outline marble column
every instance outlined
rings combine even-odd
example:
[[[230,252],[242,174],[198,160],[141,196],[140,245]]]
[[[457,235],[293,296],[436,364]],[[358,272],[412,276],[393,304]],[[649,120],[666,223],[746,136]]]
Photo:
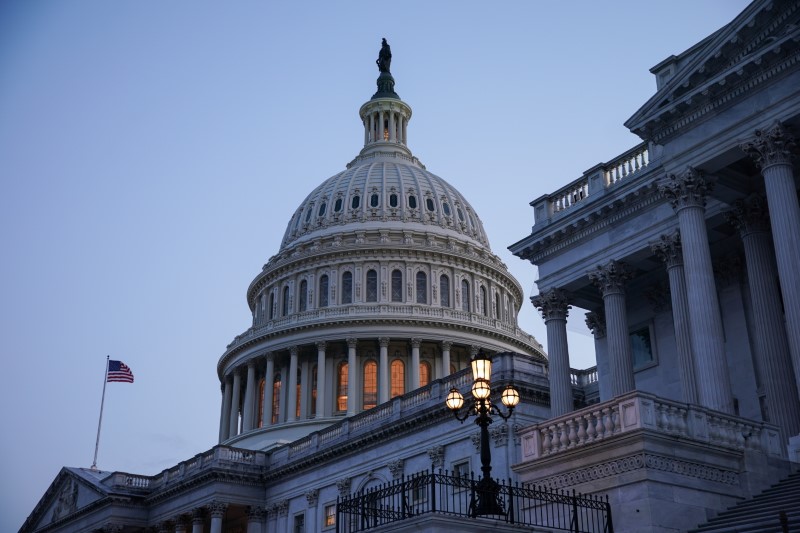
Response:
[[[673,314],[673,325],[678,358],[678,368],[683,391],[682,398],[684,402],[694,404],[698,402],[697,384],[695,374],[695,360],[692,350],[690,321],[682,251],[679,232],[661,235],[660,240],[650,244],[650,248],[655,255],[665,262],[669,280],[672,310]]]
[[[546,326],[548,351],[551,417],[557,417],[570,412],[574,409],[573,391],[571,381],[569,355],[566,326],[569,309],[569,294],[562,289],[554,288],[530,298],[533,305],[540,310]]]
[[[266,357],[265,386],[262,410],[262,427],[265,428],[272,424],[273,399],[274,377],[274,357],[272,353],[268,353]]]
[[[233,380],[232,397],[229,422],[229,438],[237,436],[239,432],[239,414],[241,390],[241,376],[238,368],[234,368],[232,372],[233,374]]]
[[[791,159],[798,152],[795,139],[779,121],[768,129],[755,131],[755,139],[743,144],[741,148],[752,157],[760,168],[764,179],[781,292],[783,299],[787,336],[793,365],[796,388],[800,390],[800,209]]]
[[[449,376],[451,372],[450,351],[452,346],[452,342],[448,341],[441,341],[442,355],[442,376],[439,377],[444,377]]]
[[[245,392],[243,411],[243,431],[249,431],[253,429],[254,423],[253,411],[255,400],[255,389],[256,385],[255,374],[255,360],[250,360],[247,364],[247,378]]]
[[[263,529],[263,525],[266,515],[266,510],[260,506],[249,506],[246,508],[247,518],[247,533],[262,533]]]
[[[784,432],[784,439],[800,433],[800,402],[795,381],[786,378],[793,373],[792,362],[784,320],[779,283],[775,276],[776,268],[772,244],[770,240],[767,206],[763,197],[755,194],[746,199],[735,202],[733,210],[725,213],[727,221],[739,229],[744,247],[752,309],[756,358],[767,402],[767,417],[770,422],[781,426]]]
[[[611,376],[611,395],[615,397],[635,389],[632,358],[632,350],[629,336],[624,285],[632,277],[632,273],[627,264],[613,260],[606,264],[598,266],[595,270],[588,272],[589,279],[600,289],[603,298],[606,323],[606,330]]]
[[[594,339],[598,386],[600,402],[604,402],[612,398],[610,382],[610,372],[608,358],[608,353],[606,339],[606,327],[605,318],[602,311],[590,311],[585,314],[585,321],[586,325],[593,334]]]
[[[221,442],[228,439],[230,434],[230,417],[232,397],[232,380],[230,376],[223,376],[224,383],[224,387],[222,403],[222,418],[220,426],[220,433],[219,437]]]
[[[417,390],[420,386],[420,348],[422,340],[419,338],[411,338],[411,345],[411,382],[410,386],[411,390]]]
[[[347,391],[348,395],[347,402],[347,415],[350,416],[356,414],[356,393],[357,389],[356,378],[358,374],[357,363],[357,350],[358,340],[354,338],[347,338],[348,352],[348,378]]]
[[[288,397],[286,415],[286,422],[292,422],[298,420],[296,415],[298,398],[297,393],[297,383],[299,348],[293,345],[290,349],[290,360],[288,381]]]
[[[223,519],[227,510],[227,504],[218,502],[212,502],[208,507],[208,513],[210,517],[210,533],[222,533]]]
[[[194,508],[192,511],[192,533],[203,533],[204,529],[205,519],[205,512],[203,508]]]
[[[316,392],[316,418],[321,418],[325,417],[326,377],[326,342],[321,341],[316,343],[316,345],[318,350]]]
[[[385,127],[384,129],[385,116],[383,111],[379,111],[379,119],[378,136],[378,141],[382,141],[386,140],[384,139]]]
[[[697,389],[700,403],[709,408],[732,414],[734,409],[724,342],[723,328],[705,221],[705,199],[713,184],[706,180],[700,172],[689,166],[681,175],[672,174],[659,184],[659,190],[670,202],[677,214],[680,230],[684,263],[684,272],[689,312],[692,348],[695,358],[696,382],[702,385]]]
[[[389,112],[389,142],[396,142],[395,116],[395,112]]]
[[[381,337],[379,340],[379,382],[378,391],[379,397],[378,404],[386,403],[389,399],[390,387],[390,369],[388,359],[388,347],[391,340],[387,337]]]

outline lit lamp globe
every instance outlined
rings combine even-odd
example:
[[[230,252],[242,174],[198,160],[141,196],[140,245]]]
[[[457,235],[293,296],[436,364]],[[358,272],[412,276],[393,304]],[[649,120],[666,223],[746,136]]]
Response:
[[[490,359],[481,349],[472,360],[471,363],[474,381],[483,380],[488,383],[491,377],[492,363]]]
[[[485,400],[489,398],[491,391],[491,389],[489,381],[485,379],[476,379],[472,387],[472,393],[474,397],[478,400]]]
[[[451,388],[447,396],[446,400],[446,404],[449,409],[453,411],[457,411],[463,406],[464,400],[463,396],[457,388]]]
[[[501,401],[507,408],[512,409],[518,405],[520,401],[520,397],[518,392],[512,385],[508,385],[503,391],[501,397]]]

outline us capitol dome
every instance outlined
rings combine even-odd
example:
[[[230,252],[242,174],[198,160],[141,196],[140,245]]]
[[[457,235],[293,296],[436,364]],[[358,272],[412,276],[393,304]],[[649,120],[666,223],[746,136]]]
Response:
[[[266,449],[289,442],[426,385],[468,366],[471,358],[480,348],[489,353],[512,351],[546,362],[542,345],[516,325],[523,298],[522,288],[492,251],[481,220],[464,196],[444,179],[428,171],[408,147],[408,126],[413,110],[394,92],[394,80],[390,72],[391,52],[385,41],[378,61],[378,91],[358,111],[364,127],[364,147],[344,170],[325,180],[301,202],[288,224],[280,247],[247,288],[247,301],[252,313],[252,326],[232,341],[216,366],[223,390],[219,442],[248,449]]]

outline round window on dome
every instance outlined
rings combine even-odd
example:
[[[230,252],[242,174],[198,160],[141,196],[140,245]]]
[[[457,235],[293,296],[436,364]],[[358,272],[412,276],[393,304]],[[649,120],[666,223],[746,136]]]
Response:
[[[443,202],[442,206],[444,214],[449,217],[450,215],[451,217],[451,210],[449,205],[447,202]]]
[[[335,212],[340,212],[342,209],[342,203],[343,203],[341,198],[337,198],[335,202],[334,209]]]
[[[360,197],[361,196],[357,195],[353,197],[351,201],[351,208],[354,209],[358,209],[360,205]]]
[[[376,193],[371,195],[370,200],[370,206],[374,208],[378,207],[379,203],[379,195]]]
[[[390,207],[396,208],[398,205],[398,198],[397,194],[391,194],[389,200]]]
[[[327,204],[324,201],[320,206],[318,213],[318,217],[321,217],[325,215],[326,209]]]
[[[427,198],[426,201],[426,206],[427,210],[432,212],[435,211],[435,207],[433,199],[429,198]]]
[[[409,208],[414,209],[418,208],[417,207],[417,201],[415,196],[411,194],[408,198],[408,204]]]

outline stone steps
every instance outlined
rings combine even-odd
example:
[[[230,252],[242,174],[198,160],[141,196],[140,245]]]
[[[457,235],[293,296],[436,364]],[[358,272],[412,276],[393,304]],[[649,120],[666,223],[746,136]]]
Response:
[[[785,512],[788,519],[789,531],[800,531],[800,473],[795,473],[751,499],[741,501],[697,528],[690,531],[690,533],[757,533],[773,532],[778,533],[782,532],[779,515],[781,511]]]

